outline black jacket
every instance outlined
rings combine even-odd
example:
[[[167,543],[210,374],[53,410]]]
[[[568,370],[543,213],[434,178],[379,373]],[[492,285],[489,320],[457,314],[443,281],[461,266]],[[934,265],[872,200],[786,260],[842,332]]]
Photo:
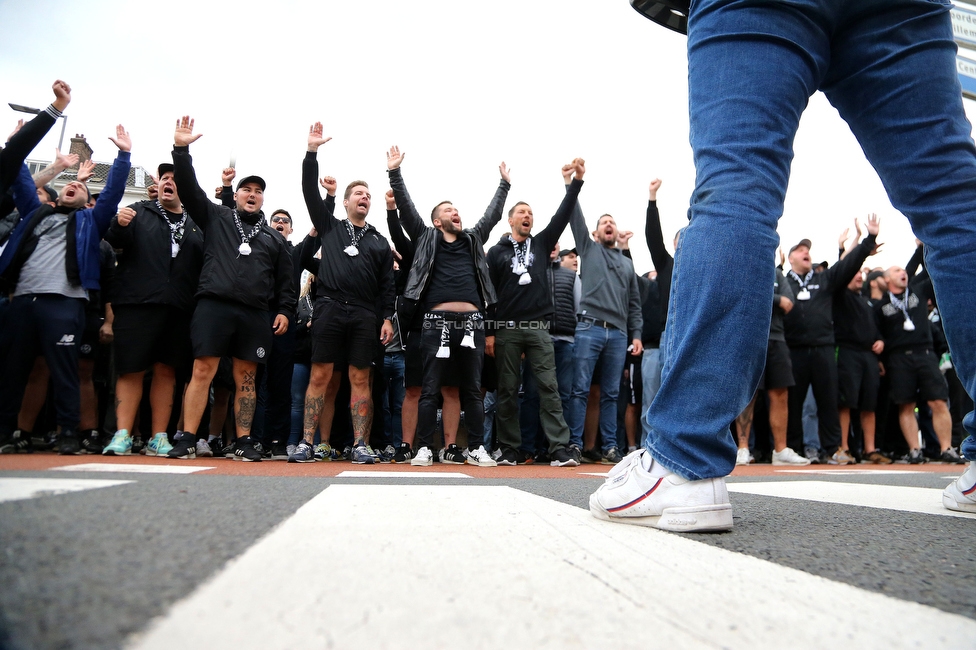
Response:
[[[353,243],[344,223],[336,219],[321,198],[318,188],[318,165],[315,152],[308,152],[303,162],[302,187],[306,205],[313,224],[321,238],[322,253],[316,278],[319,288],[317,296],[355,305],[374,311],[381,305],[383,319],[391,321],[394,311],[395,295],[393,275],[393,256],[388,240],[368,223],[358,245],[359,254],[355,256],[349,256],[343,251]],[[334,209],[334,197],[331,203]]]
[[[278,313],[291,318],[294,313],[297,301],[292,279],[292,260],[284,238],[266,223],[250,241],[251,253],[245,256],[238,253],[241,239],[234,221],[234,209],[213,204],[197,182],[188,147],[173,147],[174,177],[181,200],[190,217],[205,234],[204,259],[196,296],[235,302],[269,312],[272,301],[277,297]]]
[[[530,235],[527,241],[531,241],[530,253],[531,259],[528,264],[528,272],[532,282],[525,285],[519,285],[519,276],[513,272],[512,263],[514,255],[514,247],[509,234],[504,235],[486,254],[490,278],[497,295],[497,301],[489,310],[492,319],[502,321],[541,320],[549,321],[554,309],[549,277],[549,256],[569,222],[574,210],[583,181],[574,180],[549,224],[535,236]]]
[[[870,234],[843,259],[821,273],[814,273],[806,286],[811,298],[800,301],[800,284],[792,272],[785,272],[786,279],[795,296],[794,307],[784,318],[784,325],[786,342],[791,347],[808,347],[828,345],[834,345],[833,306],[833,298],[836,293],[847,290],[846,286],[860,269],[864,261],[876,246],[875,236]]]
[[[415,303],[419,302],[428,285],[437,247],[443,236],[441,231],[424,223],[408,193],[399,168],[389,171],[390,180],[404,229],[415,245],[415,254],[404,293],[406,299]],[[502,179],[484,215],[474,227],[463,230],[459,236],[465,239],[469,245],[482,297],[486,304],[494,304],[497,300],[494,288],[491,282],[483,246],[492,229],[501,218],[505,202],[511,185]]]
[[[160,211],[153,199],[129,205],[137,213],[127,227],[120,226],[116,216],[112,221],[104,239],[119,250],[113,300],[115,305],[163,304],[186,310],[192,310],[194,303],[193,297],[199,283],[204,256],[204,239],[202,230],[188,217],[184,227],[184,234],[177,257],[172,258],[170,229],[167,216]]]

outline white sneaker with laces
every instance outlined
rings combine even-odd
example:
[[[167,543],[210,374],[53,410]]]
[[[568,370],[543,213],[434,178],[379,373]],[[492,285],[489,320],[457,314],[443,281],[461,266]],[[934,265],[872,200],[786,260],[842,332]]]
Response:
[[[967,470],[954,482],[945,488],[943,495],[943,504],[947,509],[964,512],[976,513],[976,461],[971,461]]]
[[[810,460],[798,454],[790,448],[786,447],[781,452],[773,451],[772,458],[772,465],[804,466],[812,464]]]
[[[485,449],[483,445],[474,450],[469,450],[466,463],[482,467],[493,467],[497,466],[497,462]]]
[[[608,521],[645,526],[677,532],[702,532],[730,530],[733,525],[732,512],[724,477],[690,481],[671,472],[652,459],[646,450],[640,449],[630,454],[613,468],[604,484],[590,497],[589,505],[592,516]],[[649,462],[650,470],[644,469],[644,461]]]
[[[416,453],[409,463],[413,466],[431,466],[433,463],[433,455],[431,451],[428,447],[421,447]]]
[[[753,462],[754,459],[750,452],[748,448],[740,448],[737,450],[736,465],[747,465]]]

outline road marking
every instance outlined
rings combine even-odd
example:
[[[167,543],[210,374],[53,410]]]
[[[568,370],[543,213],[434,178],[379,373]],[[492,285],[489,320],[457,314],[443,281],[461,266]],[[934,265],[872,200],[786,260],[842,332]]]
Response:
[[[858,506],[935,515],[976,519],[976,514],[957,512],[946,509],[942,504],[942,489],[925,488],[818,481],[783,481],[781,482],[743,482],[727,483],[727,488],[731,492]]]
[[[976,634],[976,621],[865,590],[662,531],[598,521],[584,510],[504,486],[359,485],[345,484],[330,486],[127,643],[129,647],[148,650],[178,647],[268,648],[272,647],[497,648],[644,648],[648,647],[813,648],[971,647]],[[300,559],[297,570],[268,571],[268,557]],[[334,550],[342,554],[342,562],[325,562],[321,559]],[[785,632],[783,621],[803,621],[803,625]],[[261,602],[261,617],[254,617],[254,602]],[[865,616],[864,612],[885,612],[884,618]],[[891,620],[912,621],[912,625],[890,625]],[[459,561],[444,564],[445,553]]]
[[[62,466],[51,468],[51,471],[122,473],[169,474],[189,474],[214,469],[214,467],[164,464],[160,465],[109,463],[87,463],[81,464]]]
[[[775,469],[774,472],[779,473],[813,474],[826,475],[885,475],[908,474],[917,474],[918,472],[907,470],[866,469],[821,469],[817,470],[811,469]]]
[[[120,480],[74,479],[6,478],[0,478],[0,502],[30,499],[39,497],[59,495],[74,492],[132,483],[134,481]]]
[[[386,478],[407,479],[419,477],[426,479],[433,478],[468,479],[473,477],[463,473],[453,472],[409,471],[398,472],[390,471],[357,471],[347,470],[339,473],[335,478]]]

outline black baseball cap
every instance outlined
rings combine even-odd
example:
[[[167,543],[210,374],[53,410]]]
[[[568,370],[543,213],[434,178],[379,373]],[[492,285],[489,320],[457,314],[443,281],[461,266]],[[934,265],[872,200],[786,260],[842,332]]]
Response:
[[[171,163],[162,163],[158,165],[157,172],[157,178],[161,178],[165,173],[170,172],[174,172],[176,167]]]
[[[805,247],[808,249],[812,247],[811,240],[807,239],[801,239],[798,243],[791,248],[789,252],[790,254],[800,247]]]
[[[235,191],[240,189],[244,185],[249,183],[253,183],[257,184],[261,188],[262,192],[266,190],[266,185],[265,181],[260,177],[255,175],[247,176],[240,180]]]
[[[571,249],[564,249],[559,252],[559,258],[564,257],[570,254],[578,255],[576,247]]]

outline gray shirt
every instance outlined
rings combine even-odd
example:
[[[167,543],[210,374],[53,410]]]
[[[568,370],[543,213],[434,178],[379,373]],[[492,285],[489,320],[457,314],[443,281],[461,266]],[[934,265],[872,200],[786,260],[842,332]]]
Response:
[[[67,243],[66,236],[66,228],[69,214],[54,213],[40,220],[33,232],[38,239],[36,248],[23,265],[15,291],[14,296],[29,294],[58,294],[72,298],[87,299],[87,291],[81,286],[72,286],[68,280],[65,261]]]

